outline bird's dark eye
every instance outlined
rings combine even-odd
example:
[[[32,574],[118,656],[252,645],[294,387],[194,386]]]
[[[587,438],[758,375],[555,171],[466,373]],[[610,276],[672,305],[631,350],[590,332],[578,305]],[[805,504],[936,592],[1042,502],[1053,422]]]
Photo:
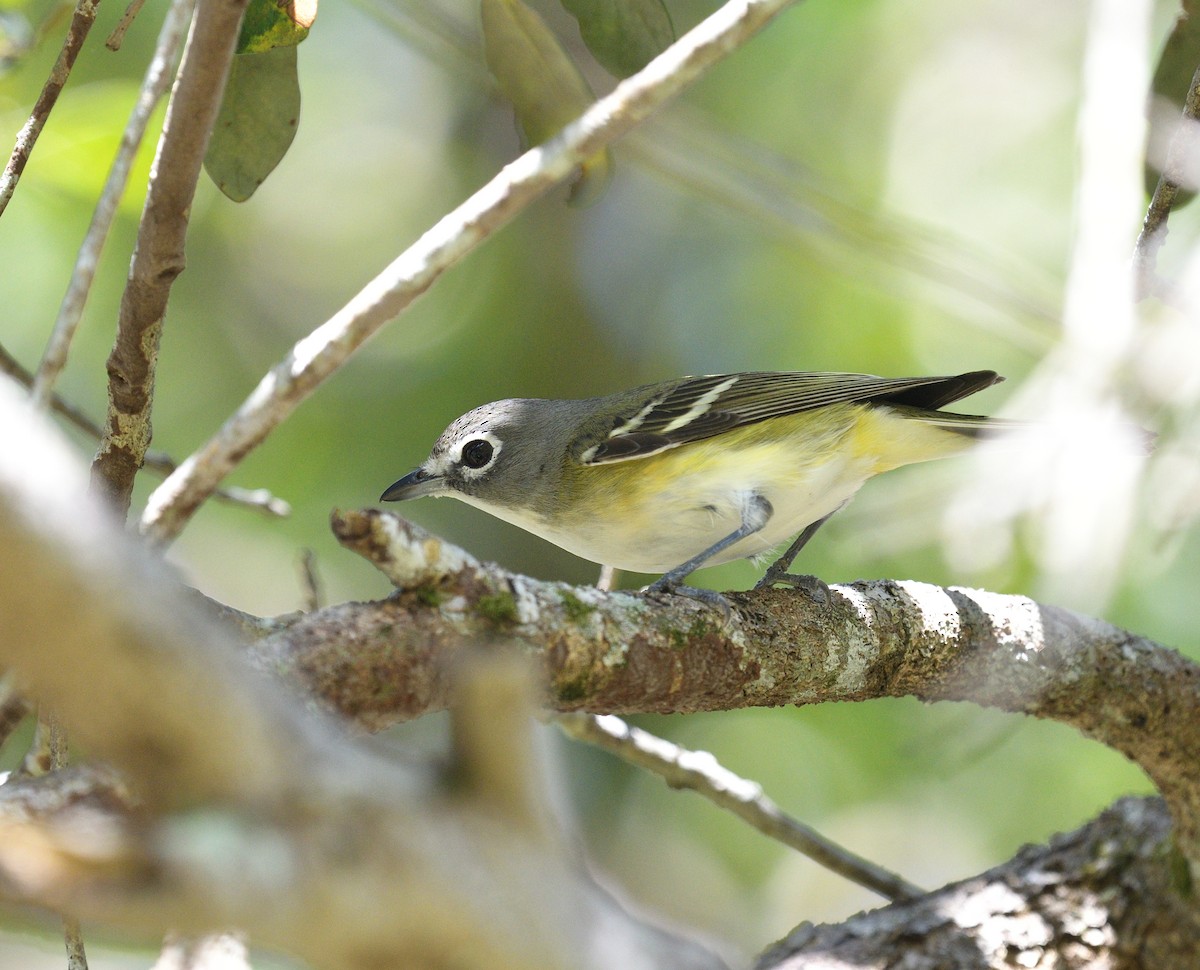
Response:
[[[464,445],[461,454],[461,463],[470,469],[481,469],[491,462],[494,452],[493,446],[489,441],[482,439],[475,439]]]

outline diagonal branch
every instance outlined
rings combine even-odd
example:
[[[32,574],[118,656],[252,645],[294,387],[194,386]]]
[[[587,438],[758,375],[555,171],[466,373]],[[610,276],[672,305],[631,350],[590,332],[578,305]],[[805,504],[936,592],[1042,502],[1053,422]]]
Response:
[[[744,44],[793,0],[731,0],[551,139],[504,167],[499,175],[436,224],[325,323],[295,345],[286,358],[273,368],[227,423],[151,495],[141,522],[142,531],[160,546],[171,541],[232,468],[246,456],[324,380],[334,373],[365,340],[432,286],[443,273],[589,158],[672,99],[721,59]]]
[[[1197,130],[1200,119],[1200,67],[1198,67],[1186,96],[1182,116],[1170,141],[1164,166],[1156,185],[1145,216],[1142,228],[1135,245],[1134,259],[1139,299],[1154,295],[1158,253],[1166,240],[1169,216],[1179,192],[1186,181],[1188,169],[1193,167],[1197,152]]]
[[[155,159],[127,284],[122,298],[115,345],[108,359],[109,405],[106,433],[92,466],[92,485],[124,516],[128,511],[133,484],[151,439],[151,411],[158,350],[170,289],[185,265],[184,250],[190,210],[202,162],[223,93],[246,0],[199,0]]]
[[[924,891],[875,863],[858,856],[782,811],[763,791],[759,784],[740,777],[718,763],[709,752],[689,750],[631,725],[616,716],[574,713],[559,715],[554,721],[568,736],[611,752],[626,762],[658,775],[673,789],[689,788],[724,810],[730,811],[754,828],[851,881],[895,902],[924,896]]]
[[[265,489],[248,489],[235,486],[226,486],[217,490],[214,497],[220,501],[257,510],[264,515],[281,518],[291,516],[291,506]],[[73,427],[94,441],[101,441],[104,432],[92,419],[79,408],[52,391],[48,403],[49,408]],[[11,377],[24,388],[29,389],[34,385],[34,376],[27,370],[0,343],[0,372]],[[162,452],[148,451],[143,460],[143,466],[164,477],[174,472],[178,465],[170,456]]]
[[[0,178],[0,215],[4,212],[24,171],[36,142],[68,79],[72,68],[95,19],[100,0],[78,0],[67,34],[55,64],[33,108],[29,119],[18,134],[13,150]]]

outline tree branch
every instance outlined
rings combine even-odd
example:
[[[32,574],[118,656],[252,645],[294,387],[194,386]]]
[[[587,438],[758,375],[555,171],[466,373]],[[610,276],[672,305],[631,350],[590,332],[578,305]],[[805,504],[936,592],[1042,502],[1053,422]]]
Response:
[[[1183,970],[1194,965],[1200,937],[1200,923],[1194,901],[1171,880],[1171,866],[1163,862],[1172,854],[1170,818],[1160,800],[1123,798],[1084,829],[1053,838],[1047,846],[1026,846],[1013,859],[981,875],[947,886],[918,900],[861,913],[838,925],[803,924],[760,957],[755,970],[828,970],[835,967],[902,967],[906,970],[1008,970],[1015,967],[1093,970],[1104,966],[1132,970]]]
[[[127,285],[122,297],[116,342],[108,360],[109,408],[105,435],[92,466],[93,488],[106,497],[123,517],[128,511],[133,484],[151,439],[150,416],[159,343],[171,285],[185,266],[184,250],[189,214],[203,158],[222,97],[246,0],[199,0],[174,91],[170,100],[152,172]]]
[[[1186,180],[1189,168],[1193,166],[1197,153],[1198,122],[1200,118],[1200,67],[1198,67],[1186,96],[1181,119],[1170,140],[1165,162],[1148,207],[1141,231],[1135,245],[1134,262],[1139,298],[1145,298],[1153,294],[1155,289],[1157,255],[1166,240],[1169,216],[1179,191]]]
[[[406,308],[445,272],[588,158],[635,126],[701,76],[706,70],[745,43],[793,0],[731,0],[556,135],[509,164],[491,181],[434,226],[327,321],[302,340],[264,378],[243,405],[216,434],[151,495],[141,521],[141,530],[160,546],[171,541],[232,468],[248,454],[324,380],[334,373],[369,336]]]
[[[76,59],[94,22],[100,0],[78,0],[60,53],[26,123],[18,134],[14,148],[0,178],[0,215],[2,215],[12,197],[38,138],[66,83]]]
[[[123,43],[125,34],[144,4],[145,0],[130,0],[125,11],[105,42],[106,47],[113,51],[118,51]]]
[[[467,691],[458,709],[464,724],[459,754],[469,785],[435,765],[403,765],[384,753],[348,739],[330,721],[303,710],[266,678],[249,672],[227,631],[212,624],[98,502],[81,500],[84,478],[64,445],[12,389],[0,384],[0,422],[10,440],[0,454],[0,605],[0,666],[12,668],[39,698],[53,705],[88,751],[119,766],[140,803],[131,813],[54,802],[47,812],[0,818],[0,894],[157,938],[169,927],[189,936],[236,924],[259,944],[296,954],[317,968],[485,966],[507,970],[530,967],[606,970],[614,966],[717,970],[725,964],[698,943],[638,921],[593,882],[561,842],[532,825],[534,797],[512,787],[539,774],[531,769],[501,780],[494,742],[481,736],[486,710],[469,711],[479,692]],[[52,787],[65,772],[39,780]]]
[[[689,750],[630,725],[614,715],[595,715],[575,713],[559,715],[554,721],[568,736],[609,751],[628,763],[658,775],[672,788],[694,790],[714,804],[736,815],[755,829],[808,857],[818,864],[890,900],[896,901],[914,899],[924,895],[924,891],[884,868],[858,856],[785,813],[766,795],[758,784],[738,776],[721,765],[709,752]]]
[[[721,961],[691,942],[635,920],[590,881],[540,819],[535,768],[514,719],[496,733],[520,749],[521,771],[502,775],[503,756],[485,730],[496,700],[477,688],[460,695],[457,771],[405,764],[345,738],[327,720],[303,712],[266,679],[248,675],[225,631],[209,625],[160,567],[93,502],[79,500],[84,478],[53,434],[11,389],[0,389],[0,420],[11,440],[0,456],[0,611],[6,621],[0,660],[61,714],[87,749],[121,767],[140,803],[80,785],[75,770],[0,787],[0,895],[155,937],[168,925],[189,936],[236,924],[259,944],[296,954],[317,967],[429,966],[718,968]],[[304,619],[244,651],[283,675],[324,687],[326,703],[356,694],[360,724],[396,719],[435,667],[450,697],[446,659],[503,639],[540,659],[557,707],[677,710],[895,695],[965,699],[1066,721],[1133,755],[1157,778],[1173,765],[1178,787],[1164,786],[1183,836],[1195,770],[1196,697],[1197,670],[1177,655],[1108,626],[1018,598],[896,582],[834,587],[833,602],[821,607],[782,590],[733,595],[730,622],[694,601],[541,584],[485,566],[390,516],[372,513],[338,518],[343,541],[376,553],[398,579],[407,571],[425,582],[379,604],[347,604]],[[935,896],[931,909],[893,907],[880,932],[905,943],[936,934],[979,953],[950,964],[960,968],[1005,966],[990,950],[996,935],[1036,928],[1043,948],[1077,936],[1089,949],[1063,955],[1065,970],[1085,970],[1093,953],[1149,952],[1156,970],[1189,970],[1199,940],[1194,909],[1173,890],[1164,821],[1143,829],[1133,815],[1124,846],[1121,828],[1059,868],[1027,852],[1003,878]],[[782,954],[799,953],[803,928]],[[349,683],[319,680],[340,670]]]
[[[658,598],[536,581],[478,561],[388,512],[335,513],[333,525],[340,542],[377,564],[401,591],[383,602],[342,604],[309,615],[249,648],[256,662],[320,698],[325,706],[373,730],[446,704],[445,658],[461,643],[502,635],[520,643],[544,667],[546,702],[556,709],[609,713],[682,712],[910,696],[926,700],[958,700],[1066,723],[1139,763],[1159,788],[1177,821],[1182,850],[1195,865],[1200,859],[1200,722],[1182,713],[1200,710],[1200,668],[1176,652],[1093,618],[1021,597],[911,582],[879,581],[832,587],[833,601],[823,606],[789,590],[726,593],[733,609],[727,624],[719,612],[682,596]]]
[[[34,381],[33,398],[40,407],[48,406],[54,384],[66,364],[69,348],[81,319],[103,247],[119,206],[137,150],[142,141],[151,115],[170,85],[171,71],[197,0],[173,0],[166,14],[153,55],[90,224],[77,257],[74,270]]]
[[[217,500],[254,509],[266,515],[276,517],[288,517],[291,513],[291,507],[287,502],[264,489],[249,489],[233,486],[226,486],[217,490],[213,497]],[[98,443],[103,438],[104,432],[92,419],[79,408],[52,391],[48,404],[51,410],[65,419],[67,423]],[[27,390],[33,386],[34,377],[0,344],[0,371],[8,375]],[[142,466],[164,477],[171,474],[178,466],[170,456],[162,452],[146,451]]]

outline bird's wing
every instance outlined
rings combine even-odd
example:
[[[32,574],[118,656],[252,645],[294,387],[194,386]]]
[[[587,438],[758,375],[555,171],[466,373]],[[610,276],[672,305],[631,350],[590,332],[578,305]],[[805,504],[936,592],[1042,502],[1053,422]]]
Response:
[[[934,410],[1003,379],[993,371],[979,371],[950,377],[886,378],[860,374],[828,372],[753,372],[685,378],[635,401],[616,420],[608,435],[582,452],[579,459],[590,464],[629,460],[647,456],[689,442],[713,436],[736,427],[839,403],[887,403]]]

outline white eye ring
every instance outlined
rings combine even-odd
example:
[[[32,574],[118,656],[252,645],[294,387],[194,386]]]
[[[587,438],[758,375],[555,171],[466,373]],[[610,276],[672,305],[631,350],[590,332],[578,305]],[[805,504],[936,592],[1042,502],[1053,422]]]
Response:
[[[483,474],[494,464],[502,449],[502,442],[490,433],[474,433],[456,447],[454,460],[465,478],[475,478]]]

